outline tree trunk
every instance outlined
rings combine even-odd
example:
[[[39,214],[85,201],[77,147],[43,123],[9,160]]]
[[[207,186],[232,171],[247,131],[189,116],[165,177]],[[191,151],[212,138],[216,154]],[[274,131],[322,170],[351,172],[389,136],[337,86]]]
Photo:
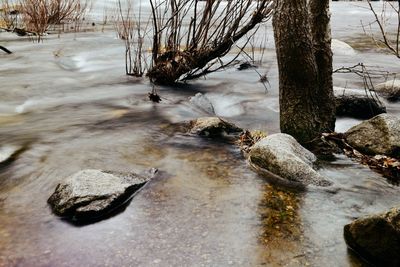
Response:
[[[333,104],[335,100],[333,92],[332,71],[333,73],[332,64],[331,35],[329,5],[329,0],[311,0],[309,3],[309,8],[311,27],[313,38],[315,58],[318,69],[319,91],[317,95],[319,106],[319,114],[321,121],[321,130],[327,132],[334,131],[335,125],[335,105]]]
[[[331,76],[332,70],[330,40],[327,36],[326,29],[329,29],[329,15],[327,19],[326,27],[310,23],[319,22],[316,17],[310,16],[306,0],[276,0],[273,21],[276,48],[279,72],[280,120],[281,131],[289,134],[296,138],[300,143],[305,144],[313,140],[323,132],[332,131],[334,127],[334,102]],[[319,0],[315,0],[314,3],[310,3],[310,10],[320,7]]]

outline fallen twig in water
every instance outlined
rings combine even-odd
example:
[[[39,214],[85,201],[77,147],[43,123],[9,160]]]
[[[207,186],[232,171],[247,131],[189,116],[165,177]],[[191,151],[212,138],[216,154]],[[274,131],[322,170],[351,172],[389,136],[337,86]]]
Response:
[[[8,54],[12,54],[12,52],[6,48],[2,46],[0,46],[0,49],[7,53]]]

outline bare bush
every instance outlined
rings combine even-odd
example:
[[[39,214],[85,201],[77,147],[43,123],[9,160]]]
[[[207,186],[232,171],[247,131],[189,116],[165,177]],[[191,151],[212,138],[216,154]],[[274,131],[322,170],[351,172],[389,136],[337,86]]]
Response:
[[[375,24],[378,26],[380,35],[379,36],[373,35],[372,30],[370,35],[373,39],[379,46],[383,46],[387,48],[389,52],[399,58],[400,58],[400,1],[396,1],[396,4],[388,1],[382,1],[382,7],[380,11],[377,11],[372,4],[371,0],[367,0],[370,9],[375,19],[373,23],[369,24],[370,29],[373,24]],[[392,15],[396,16],[397,23],[392,31],[389,30],[389,26],[388,22],[391,16]],[[363,25],[364,31],[365,33],[365,25]]]
[[[6,30],[13,30],[18,24],[18,17],[19,13],[18,9],[19,7],[10,3],[8,0],[1,0],[0,3],[0,28],[2,28]]]
[[[17,5],[12,5],[6,0],[1,0],[1,10],[2,8],[1,17],[6,30],[14,31],[18,34],[23,35],[29,33],[35,36],[37,41],[41,40],[43,35],[48,29],[50,25],[57,25],[65,23],[72,23],[78,25],[89,6],[88,1],[84,0],[20,0]]]
[[[119,0],[117,9],[118,15],[115,23],[115,27],[118,34],[118,37],[124,41],[125,49],[125,62],[126,74],[131,76],[142,77],[147,69],[148,64],[147,62],[148,58],[147,53],[143,46],[144,45],[144,41],[149,23],[142,27],[141,20],[141,7],[139,4],[139,10],[135,13],[132,4],[133,3],[128,0],[123,4]]]
[[[234,62],[240,53],[249,42],[258,24],[270,18],[272,11],[272,1],[268,0],[255,1],[249,0],[237,0],[227,1],[217,0],[213,1],[185,0],[150,0],[153,20],[153,60],[153,64],[148,73],[151,80],[156,83],[170,84],[180,80],[187,80],[200,77],[208,73],[222,69]],[[233,58],[224,63],[222,59],[237,41],[248,34],[250,34],[241,46],[240,50]]]

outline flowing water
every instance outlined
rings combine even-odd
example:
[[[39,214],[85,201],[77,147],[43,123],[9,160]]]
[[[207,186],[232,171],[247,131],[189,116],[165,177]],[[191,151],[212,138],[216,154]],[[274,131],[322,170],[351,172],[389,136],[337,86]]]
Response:
[[[175,124],[208,114],[188,103],[188,98],[199,92],[206,94],[213,103],[217,114],[245,128],[262,130],[271,133],[279,132],[278,82],[271,27],[267,26],[268,42],[263,64],[257,71],[268,74],[269,84],[267,93],[254,70],[238,71],[233,68],[184,85],[173,87],[157,87],[163,102],[156,104],[148,101],[147,94],[152,88],[146,79],[135,79],[124,76],[124,47],[112,30],[101,31],[101,26],[93,26],[93,31],[50,36],[42,43],[37,44],[4,32],[0,32],[0,43],[14,52],[10,55],[0,54],[0,144],[22,147],[14,161],[0,166],[0,266],[323,266],[364,266],[347,249],[343,239],[343,226],[355,217],[384,210],[398,203],[398,188],[367,168],[339,155],[334,160],[320,163],[320,172],[334,183],[339,190],[335,193],[316,188],[303,192],[292,192],[270,186],[264,178],[252,172],[237,147],[232,144],[195,137],[183,133]],[[53,215],[46,202],[58,182],[77,171],[89,168],[125,171],[141,171],[154,166],[161,171],[133,200],[124,211],[106,220],[83,226],[73,225]],[[360,20],[369,21],[373,18],[363,4],[336,2],[332,4],[333,37],[352,44],[358,50],[354,56],[335,54],[335,67],[348,66],[361,62],[393,72],[400,70],[399,60],[375,48],[368,38],[363,37]],[[337,86],[360,87],[361,81],[352,75],[334,75]],[[354,119],[338,118],[337,130],[342,131],[357,123]],[[400,104],[386,102],[389,113],[400,115]]]

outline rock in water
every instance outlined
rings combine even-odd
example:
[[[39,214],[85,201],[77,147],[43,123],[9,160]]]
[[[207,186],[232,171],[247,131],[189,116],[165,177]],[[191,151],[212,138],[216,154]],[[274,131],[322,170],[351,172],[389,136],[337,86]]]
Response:
[[[207,113],[211,114],[215,114],[214,108],[211,102],[206,96],[201,93],[197,93],[195,96],[191,97],[189,101],[195,106],[199,108]]]
[[[349,224],[344,227],[344,237],[348,246],[361,256],[377,266],[400,266],[400,208],[396,207],[387,212],[358,219]]]
[[[208,136],[212,137],[221,136],[226,135],[224,134],[239,133],[243,131],[243,130],[235,125],[226,121],[225,121],[218,117],[202,117],[204,118],[199,118],[190,122],[190,133],[199,135],[204,136]]]
[[[379,84],[375,86],[375,91],[380,95],[381,95],[391,101],[396,101],[400,99],[400,80],[396,79],[395,80],[391,80],[384,83]]]
[[[344,42],[337,39],[332,39],[331,48],[332,46],[333,55],[336,56],[352,56],[356,55],[356,51],[348,44]]]
[[[363,122],[349,129],[345,134],[347,142],[353,147],[366,154],[382,154],[399,158],[400,156],[400,119],[395,116],[387,114],[382,114]]]
[[[281,183],[288,185],[301,186],[311,185],[324,186],[328,186],[332,184],[313,169],[312,166],[316,159],[315,155],[303,147],[291,136],[286,134],[278,133],[266,137],[254,144],[249,153],[249,161],[254,166],[268,171],[278,176],[278,178],[274,177],[275,181]],[[282,180],[275,180],[280,178]]]
[[[360,119],[369,119],[373,117],[382,113],[386,113],[386,107],[381,104],[379,100],[376,99],[371,96],[366,94],[365,90],[355,89],[351,89],[336,87],[334,87],[335,102],[336,108],[336,115],[350,117]]]
[[[64,181],[57,185],[55,191],[48,200],[48,202],[52,208],[53,212],[59,216],[66,217],[76,221],[97,219],[125,203],[132,195],[152,178],[153,178],[157,170],[153,169],[144,176],[133,173],[125,173],[87,169],[79,172],[69,177]]]

